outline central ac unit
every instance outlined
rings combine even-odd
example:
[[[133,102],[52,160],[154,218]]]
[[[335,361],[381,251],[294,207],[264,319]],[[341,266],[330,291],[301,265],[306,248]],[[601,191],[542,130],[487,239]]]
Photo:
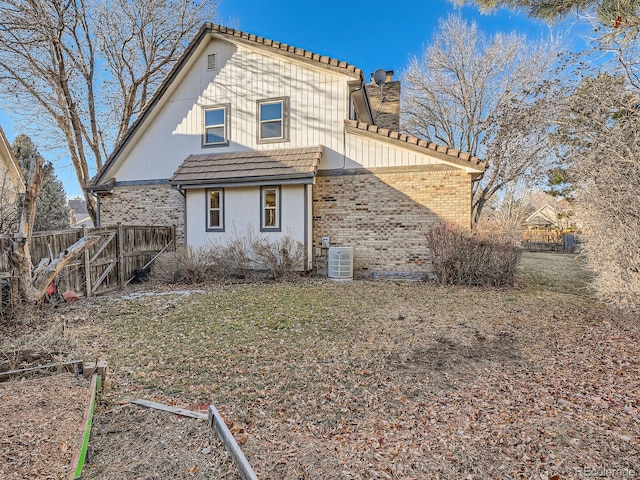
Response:
[[[349,280],[353,279],[353,247],[329,247],[328,270],[328,278],[336,280]]]

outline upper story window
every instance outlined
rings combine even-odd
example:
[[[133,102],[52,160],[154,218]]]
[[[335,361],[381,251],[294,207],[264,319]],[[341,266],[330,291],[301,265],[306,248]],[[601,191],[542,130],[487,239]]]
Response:
[[[204,121],[203,146],[215,146],[228,145],[229,141],[228,136],[228,117],[229,105],[221,105],[219,106],[208,107],[204,109]]]
[[[280,231],[280,187],[262,187],[261,192],[261,231]]]
[[[288,98],[277,98],[258,101],[258,142],[263,143],[288,141]]]
[[[207,191],[207,231],[224,231],[224,189],[212,189]]]

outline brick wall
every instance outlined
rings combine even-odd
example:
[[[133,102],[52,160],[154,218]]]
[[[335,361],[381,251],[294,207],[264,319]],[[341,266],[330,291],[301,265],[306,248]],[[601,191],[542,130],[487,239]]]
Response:
[[[167,185],[152,185],[147,186],[115,187],[112,194],[100,194],[100,222],[102,226],[113,225],[119,223],[126,225],[147,225],[176,226],[176,237],[177,245],[181,245],[184,237],[183,223],[184,201],[182,195],[176,190],[171,188]]]
[[[374,172],[339,176],[318,174],[313,191],[313,247],[320,247],[322,237],[329,236],[332,246],[354,246],[354,268],[358,274],[365,275],[377,272],[399,272],[426,273],[430,271],[429,255],[425,245],[425,234],[429,226],[436,221],[452,222],[468,228],[470,224],[471,178],[461,170],[431,167],[399,169],[381,169]],[[101,195],[100,205],[101,225],[111,225],[120,222],[126,225],[176,225],[178,245],[183,241],[183,196],[168,186],[155,186],[116,187],[112,194]],[[324,251],[319,266],[321,270],[326,268],[326,251]]]
[[[367,84],[366,88],[374,118],[374,122],[377,126],[395,131],[400,131],[400,107],[401,85],[401,81],[391,81],[382,85],[382,91],[379,85],[373,84]]]
[[[313,191],[313,237],[314,247],[320,247],[322,236],[330,236],[331,246],[354,246],[354,268],[361,276],[375,272],[403,272],[426,273],[430,271],[429,255],[425,245],[425,234],[432,223],[439,221],[452,222],[468,228],[470,224],[471,180],[469,175],[458,169],[408,169],[401,170],[340,176],[318,176]],[[318,267],[322,270],[326,265],[325,251]]]

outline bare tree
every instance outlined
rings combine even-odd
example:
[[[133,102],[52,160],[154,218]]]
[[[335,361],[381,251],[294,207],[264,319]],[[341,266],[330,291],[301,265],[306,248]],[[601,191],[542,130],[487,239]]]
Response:
[[[576,218],[581,230],[582,245],[581,250],[586,256],[595,275],[594,285],[602,298],[620,306],[636,311],[640,309],[640,197],[637,193],[640,187],[640,91],[629,83],[628,78],[617,69],[616,71],[585,78],[565,105],[559,131],[559,141],[567,148],[567,159],[576,189]]]
[[[213,15],[213,3],[204,1],[173,0],[0,0],[0,104],[4,110],[13,112],[31,125],[47,133],[49,142],[56,141],[67,148],[80,185],[84,187],[90,180],[91,174],[101,167],[108,153],[123,135],[202,22]],[[87,209],[95,221],[96,215],[95,199],[86,193]]]
[[[555,138],[566,163],[573,190],[576,222],[581,229],[582,251],[595,275],[594,286],[603,299],[631,311],[640,312],[640,197],[636,194],[640,187],[640,60],[640,3],[636,0],[476,0],[470,1],[460,0],[456,3],[473,3],[487,8],[506,7],[524,7],[530,15],[550,21],[568,14],[584,13],[586,19],[594,24],[596,36],[591,53],[598,54],[600,61],[595,64],[576,60],[572,65],[574,77],[582,80],[562,106]],[[602,63],[602,58],[610,58],[610,62]]]
[[[557,48],[554,42],[531,43],[524,36],[497,34],[489,38],[482,34],[475,23],[467,24],[460,16],[452,15],[439,23],[439,29],[420,59],[413,59],[404,77],[405,85],[403,92],[403,128],[411,133],[484,158],[488,164],[482,180],[475,183],[472,215],[474,226],[478,222],[483,208],[492,196],[508,185],[526,178],[537,180],[545,170],[544,166],[551,154],[551,145],[546,139],[553,122],[556,88],[551,80],[554,64],[557,59]]]
[[[86,250],[97,243],[101,237],[84,237],[62,252],[54,259],[43,260],[34,270],[30,251],[31,235],[36,215],[36,209],[41,183],[44,160],[39,156],[32,156],[30,160],[29,175],[20,213],[20,220],[18,232],[12,241],[12,248],[9,258],[9,262],[13,272],[13,276],[18,279],[19,297],[31,303],[41,300],[44,296],[48,286],[62,269]]]

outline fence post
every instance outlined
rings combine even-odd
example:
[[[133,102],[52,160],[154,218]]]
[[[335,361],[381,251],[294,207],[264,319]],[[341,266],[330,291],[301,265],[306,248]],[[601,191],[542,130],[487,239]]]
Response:
[[[116,242],[116,247],[118,278],[119,289],[122,290],[125,285],[125,276],[123,248],[124,241],[123,236],[123,227],[121,223],[117,223]]]
[[[91,269],[89,248],[84,253],[84,268],[85,274],[86,296],[91,298],[92,294]],[[83,237],[88,237],[88,229],[86,225],[83,225],[82,229],[82,233]]]

